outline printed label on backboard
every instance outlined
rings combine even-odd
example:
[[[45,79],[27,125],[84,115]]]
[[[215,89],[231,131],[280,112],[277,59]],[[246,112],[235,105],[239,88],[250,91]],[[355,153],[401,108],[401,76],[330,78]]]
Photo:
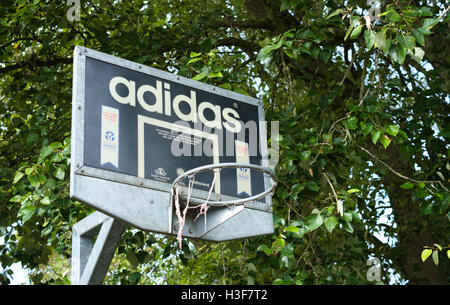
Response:
[[[110,163],[118,168],[119,129],[119,111],[118,109],[102,105],[101,117],[101,165],[108,163]]]
[[[250,168],[236,168],[237,176],[237,190],[238,196],[246,195],[251,196],[251,183]],[[235,140],[236,156],[236,162],[239,163],[249,164],[250,162],[249,158],[248,143],[239,140]]]

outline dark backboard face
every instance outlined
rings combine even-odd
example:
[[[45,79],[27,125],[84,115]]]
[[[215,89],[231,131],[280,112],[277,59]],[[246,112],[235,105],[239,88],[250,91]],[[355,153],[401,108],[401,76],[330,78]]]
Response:
[[[262,165],[263,156],[267,156],[267,146],[265,126],[259,124],[264,118],[263,108],[259,100],[181,77],[82,47],[75,47],[74,66],[71,191],[72,197],[114,217],[119,218],[144,230],[166,233],[170,233],[173,214],[169,196],[172,182],[181,174],[193,168],[214,163],[236,162]],[[268,180],[261,172],[236,169],[222,170],[215,182],[213,200],[219,195],[224,199],[243,198],[263,192],[268,186]],[[213,179],[213,171],[196,174],[192,196],[199,198],[206,198]],[[271,214],[271,197],[248,204],[249,210]],[[223,222],[225,212],[216,211],[217,222]],[[215,240],[213,233],[209,232],[208,239]],[[199,231],[192,236],[200,237]],[[266,234],[262,231],[252,235]],[[139,214],[145,208],[147,212]],[[222,234],[221,240],[227,238]]]
[[[170,184],[181,172],[204,165],[215,163],[236,162],[235,143],[239,134],[230,131],[223,127],[224,119],[222,113],[227,107],[239,115],[239,120],[248,126],[255,121],[254,127],[259,125],[258,105],[219,95],[151,75],[139,72],[95,59],[87,57],[86,62],[85,112],[84,141],[84,165]],[[178,96],[186,96],[192,101],[194,91],[197,110],[204,101],[212,104],[216,112],[208,108],[203,111],[205,119],[209,122],[216,120],[215,124],[222,129],[211,128],[201,122],[199,117],[196,122],[182,120],[174,110],[173,100]],[[221,195],[238,196],[236,169],[221,171],[220,184]],[[136,93],[130,93],[126,85],[119,83],[113,88],[120,97],[127,97],[131,94],[136,96],[127,104],[119,103],[111,94],[110,81],[116,77],[121,77],[132,82]],[[182,134],[173,131],[170,127],[180,121],[192,129],[212,136],[217,135],[217,141],[189,134]],[[213,178],[213,171],[196,175],[194,187],[199,190],[208,191]],[[251,171],[251,193],[256,194],[264,191],[263,175],[259,172]],[[259,147],[260,133],[256,127],[253,135],[248,129],[246,134],[242,134],[243,142],[250,143],[250,136],[253,146]],[[157,102],[155,95],[148,91],[143,94],[143,99],[139,99],[137,92],[144,86],[150,86],[156,89],[158,81],[161,99]],[[108,145],[108,137],[114,139],[117,157],[108,158],[101,155],[105,152],[104,145]],[[108,119],[101,116],[109,113],[117,116],[115,130],[102,129],[102,124]],[[259,148],[249,158],[251,164],[261,164],[261,153]],[[147,111],[142,105],[154,105],[158,102],[162,104],[161,113]],[[193,112],[189,104],[183,101],[177,104],[183,114]],[[214,157],[205,147],[218,145],[218,156]],[[142,117],[143,131],[140,137],[138,134],[138,116]],[[176,156],[172,151],[173,145],[177,145],[184,154]],[[143,156],[139,155],[139,141],[144,148]],[[143,159],[143,168],[139,174],[139,159]],[[118,134],[117,140],[113,138]],[[107,153],[111,150],[109,146]],[[216,118],[217,113],[220,117]]]

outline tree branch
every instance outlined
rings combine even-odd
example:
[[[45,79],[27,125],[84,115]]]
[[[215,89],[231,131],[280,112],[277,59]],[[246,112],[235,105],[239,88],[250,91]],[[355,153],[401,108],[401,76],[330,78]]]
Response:
[[[33,67],[52,66],[58,64],[72,64],[73,62],[73,58],[65,58],[57,57],[51,60],[36,60],[32,59],[28,61],[24,61],[16,64],[0,68],[0,74],[3,74],[14,70],[19,69],[26,67]]]
[[[441,181],[427,181],[423,180],[423,181],[416,180],[412,178],[405,176],[395,170],[390,166],[386,163],[378,158],[368,150],[358,145],[356,146],[365,152],[370,156],[376,160],[378,162],[379,162],[389,169],[390,171],[399,177],[412,182],[417,183],[421,183],[419,182],[426,183],[437,183],[441,185],[446,191],[448,191],[443,185]]]
[[[20,38],[16,38],[0,46],[0,49],[3,49],[9,45],[16,42],[28,40],[40,41],[41,40],[37,37],[18,37]]]

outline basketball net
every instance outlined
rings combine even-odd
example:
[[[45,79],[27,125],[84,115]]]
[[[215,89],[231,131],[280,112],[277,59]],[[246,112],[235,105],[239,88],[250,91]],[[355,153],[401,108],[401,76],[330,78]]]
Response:
[[[203,204],[190,207],[189,206],[190,197],[192,192],[195,178],[195,173],[187,178],[189,178],[188,191],[188,195],[185,208],[182,215],[181,212],[179,200],[179,188],[178,183],[175,189],[175,210],[178,221],[178,229],[177,240],[179,244],[179,248],[182,249],[182,238],[183,230],[185,223],[187,211],[188,209],[192,209],[200,207],[200,211],[194,219],[194,223],[198,218],[199,216],[204,215],[205,217],[205,222],[204,227],[206,233],[206,226],[207,222],[206,213],[208,210],[208,202],[215,184],[217,175],[221,171],[218,169],[214,171],[214,175],[212,183],[206,200]]]

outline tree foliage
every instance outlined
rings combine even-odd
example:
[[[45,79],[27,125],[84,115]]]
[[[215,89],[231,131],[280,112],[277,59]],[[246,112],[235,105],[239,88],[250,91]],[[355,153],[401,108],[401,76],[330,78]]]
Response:
[[[128,228],[123,237],[105,283],[139,284],[158,283],[183,284],[369,284],[367,258],[376,256],[381,262],[383,283],[448,283],[450,278],[448,254],[450,212],[448,187],[450,126],[449,121],[449,9],[444,1],[383,1],[374,15],[372,1],[228,0],[108,1],[80,0],[80,20],[69,21],[67,14],[70,8],[65,1],[1,1],[0,8],[0,228],[0,263],[3,269],[0,282],[9,283],[10,266],[17,261],[29,270],[32,283],[69,283],[68,261],[71,255],[71,227],[93,210],[69,199],[72,52],[75,45],[84,46],[241,93],[259,97],[264,101],[266,121],[280,121],[280,135],[269,139],[280,143],[280,159],[276,169],[280,182],[274,196],[274,235],[217,244],[185,240],[183,250],[178,250],[174,239]]]

